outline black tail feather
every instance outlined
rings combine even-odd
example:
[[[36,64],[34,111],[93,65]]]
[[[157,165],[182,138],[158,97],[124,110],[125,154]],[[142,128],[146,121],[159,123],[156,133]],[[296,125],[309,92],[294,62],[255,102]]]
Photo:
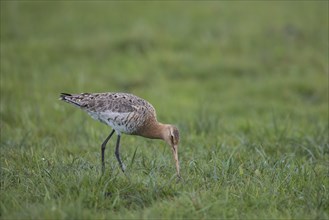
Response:
[[[60,97],[62,100],[66,97],[69,96],[73,96],[71,94],[67,93],[61,93]]]
[[[73,96],[71,95],[73,94],[65,93],[61,93],[60,97],[59,99],[66,102],[73,104],[79,107],[81,107],[81,103],[79,103],[75,101]]]

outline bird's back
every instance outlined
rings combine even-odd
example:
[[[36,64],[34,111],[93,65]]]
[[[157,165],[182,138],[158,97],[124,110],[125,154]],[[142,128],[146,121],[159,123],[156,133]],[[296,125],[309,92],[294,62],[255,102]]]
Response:
[[[151,121],[156,120],[156,113],[154,107],[150,103],[143,99],[131,94],[127,93],[93,93],[71,94],[62,93],[61,99],[67,102],[75,105],[88,112],[93,118],[102,122],[110,126],[118,132],[121,132],[129,134],[133,134],[135,133],[144,126]]]

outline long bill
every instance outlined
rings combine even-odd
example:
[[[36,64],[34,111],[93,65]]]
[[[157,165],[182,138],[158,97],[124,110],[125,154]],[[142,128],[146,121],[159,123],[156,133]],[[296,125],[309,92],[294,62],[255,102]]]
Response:
[[[178,145],[173,145],[172,148],[173,155],[175,160],[176,166],[177,175],[180,179],[181,176],[180,175],[180,168],[178,156]]]

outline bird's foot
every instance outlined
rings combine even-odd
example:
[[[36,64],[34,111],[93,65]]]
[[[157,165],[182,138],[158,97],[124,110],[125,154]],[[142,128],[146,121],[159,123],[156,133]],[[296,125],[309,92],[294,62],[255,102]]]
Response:
[[[121,169],[124,173],[126,169],[126,166],[123,162],[121,165],[120,163]]]

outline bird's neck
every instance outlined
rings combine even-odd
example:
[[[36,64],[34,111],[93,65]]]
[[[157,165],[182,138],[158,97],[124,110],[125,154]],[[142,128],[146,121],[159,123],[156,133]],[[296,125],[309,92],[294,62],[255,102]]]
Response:
[[[160,123],[156,121],[154,121],[154,122],[148,125],[148,126],[141,130],[141,131],[138,135],[148,138],[155,139],[164,139],[165,137],[166,130],[168,125]]]

